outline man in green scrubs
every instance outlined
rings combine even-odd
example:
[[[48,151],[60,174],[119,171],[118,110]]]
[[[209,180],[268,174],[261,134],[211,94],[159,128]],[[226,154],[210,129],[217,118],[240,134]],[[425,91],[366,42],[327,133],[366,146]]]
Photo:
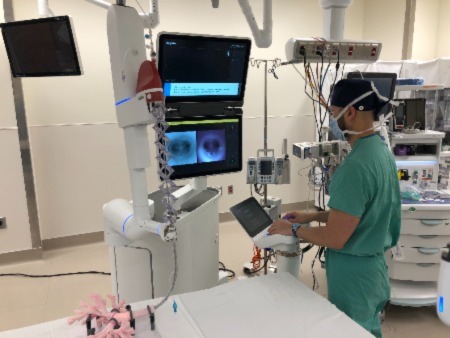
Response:
[[[303,240],[326,248],[326,272],[329,300],[350,317],[377,337],[382,337],[379,314],[390,297],[389,277],[384,252],[397,244],[400,232],[401,214],[401,200],[396,166],[392,154],[382,139],[375,133],[373,128],[374,114],[386,103],[374,89],[370,81],[356,80],[341,80],[336,84],[331,97],[331,109],[338,126],[345,133],[352,150],[332,176],[330,190],[329,211],[306,213],[293,212],[288,214],[291,219],[277,221],[269,228],[269,233],[295,236]],[[307,223],[313,221],[326,223],[326,227],[302,227],[301,223]]]

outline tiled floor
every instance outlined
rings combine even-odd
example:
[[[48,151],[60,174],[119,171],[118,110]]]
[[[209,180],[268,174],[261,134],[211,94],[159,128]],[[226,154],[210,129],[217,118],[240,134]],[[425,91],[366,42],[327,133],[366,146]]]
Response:
[[[109,276],[92,275],[80,275],[64,277],[39,279],[4,277],[0,278],[0,331],[8,330],[69,316],[78,305],[79,299],[86,299],[88,295],[95,292],[104,295],[109,294],[111,290]],[[105,271],[110,271],[107,246],[102,243],[94,244],[50,251],[46,252],[42,261],[38,261],[0,267],[0,273],[19,272],[33,274],[45,274],[92,270]],[[450,338],[450,328],[445,326],[438,320],[433,307],[421,308],[412,308],[391,306],[388,310],[383,325],[384,338],[425,338]],[[250,259],[252,255],[252,243],[239,225],[234,222],[220,224],[220,260],[229,268],[237,272],[237,278],[243,278],[242,264]],[[311,262],[317,250],[313,249],[305,255],[301,270],[300,278],[307,286],[312,286]],[[324,270],[317,263],[314,270],[320,286],[317,292],[326,296],[326,284]]]

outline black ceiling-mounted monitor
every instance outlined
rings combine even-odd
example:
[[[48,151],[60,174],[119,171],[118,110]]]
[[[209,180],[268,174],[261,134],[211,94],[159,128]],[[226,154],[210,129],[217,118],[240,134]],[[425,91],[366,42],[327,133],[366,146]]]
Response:
[[[53,17],[4,23],[0,25],[12,73],[14,77],[32,77],[81,75],[81,66],[78,56],[76,44],[70,18],[66,16]]]
[[[394,96],[395,86],[397,77],[396,73],[389,73],[367,72],[351,72],[347,74],[347,79],[362,79],[373,82],[380,95],[392,100]],[[391,110],[391,104],[385,104],[377,114],[377,116],[381,115],[381,114],[386,116]]]
[[[172,154],[167,163],[174,169],[170,179],[180,179],[242,171],[242,115],[236,115],[234,116],[219,116],[184,118],[166,118],[168,125],[166,135],[170,142],[167,146],[168,151]]]
[[[162,81],[167,107],[177,107],[185,103],[210,103],[227,102],[237,106],[242,106],[244,97],[250,52],[251,40],[247,38],[240,38],[178,34],[174,33],[161,33],[158,37],[158,68]]]

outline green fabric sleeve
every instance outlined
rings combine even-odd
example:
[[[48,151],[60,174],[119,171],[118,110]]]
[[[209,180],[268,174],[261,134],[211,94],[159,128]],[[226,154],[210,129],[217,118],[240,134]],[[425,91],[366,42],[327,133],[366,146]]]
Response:
[[[366,208],[366,204],[369,200],[369,193],[370,187],[368,186],[369,182],[364,176],[365,173],[363,168],[349,161],[338,170],[332,179],[330,190],[330,199],[328,203],[328,207],[335,209],[360,218],[363,214]]]

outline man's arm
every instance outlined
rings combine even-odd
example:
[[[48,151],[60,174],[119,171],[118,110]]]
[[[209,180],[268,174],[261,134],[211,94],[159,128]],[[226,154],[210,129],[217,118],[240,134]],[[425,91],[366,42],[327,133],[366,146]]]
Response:
[[[335,209],[332,209],[328,212],[319,213],[314,220],[319,219],[326,220],[328,224],[324,227],[314,227],[310,228],[304,227],[297,228],[297,237],[316,245],[328,247],[334,249],[342,249],[355,230],[360,220],[360,218]],[[269,229],[269,234],[280,234],[290,236],[292,236],[292,221],[281,219],[274,223]]]
[[[286,214],[285,217],[292,223],[309,223],[314,221],[324,223],[326,223],[328,220],[329,211],[321,211],[317,212],[313,212],[309,213],[305,212],[291,212]]]
[[[327,223],[328,221],[329,215],[329,211],[320,211],[318,212],[312,213],[312,220],[309,222],[314,221],[322,223]]]
[[[318,213],[317,218],[328,224],[324,227],[314,227],[310,228],[304,227],[297,228],[297,236],[302,239],[313,244],[334,249],[342,249],[345,245],[359,224],[360,218],[335,209],[332,209],[328,212]],[[325,218],[325,213],[327,217]]]

